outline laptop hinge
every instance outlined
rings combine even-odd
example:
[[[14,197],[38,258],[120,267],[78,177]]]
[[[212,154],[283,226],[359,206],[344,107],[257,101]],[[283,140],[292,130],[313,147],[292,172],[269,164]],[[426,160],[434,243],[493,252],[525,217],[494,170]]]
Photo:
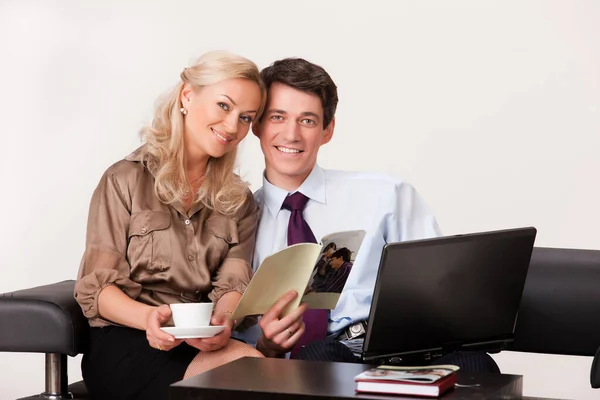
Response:
[[[442,347],[442,354],[447,354],[455,352],[462,351],[463,349],[463,343],[458,341],[454,342],[448,342],[443,344]]]

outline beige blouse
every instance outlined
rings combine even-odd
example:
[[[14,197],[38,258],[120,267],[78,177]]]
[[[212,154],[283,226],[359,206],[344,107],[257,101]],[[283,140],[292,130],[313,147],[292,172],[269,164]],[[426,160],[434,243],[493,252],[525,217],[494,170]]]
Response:
[[[235,216],[226,216],[195,204],[187,214],[181,206],[162,204],[154,193],[154,177],[142,163],[139,149],[107,169],[92,196],[88,220],[86,247],[80,266],[74,294],[91,326],[103,326],[114,324],[100,317],[98,311],[98,296],[101,290],[108,285],[114,284],[130,297],[146,304],[155,305],[185,302],[211,301],[216,302],[224,294],[231,291],[243,293],[252,275],[251,263],[254,246],[257,221],[257,207],[250,190],[244,204]]]

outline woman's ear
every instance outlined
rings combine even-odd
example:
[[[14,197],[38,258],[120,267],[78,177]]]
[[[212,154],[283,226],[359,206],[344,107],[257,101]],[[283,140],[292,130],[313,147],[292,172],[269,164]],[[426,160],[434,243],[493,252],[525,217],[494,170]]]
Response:
[[[187,83],[185,83],[181,91],[180,97],[180,101],[182,105],[182,106],[187,108],[192,99],[193,95],[193,90],[191,86]]]

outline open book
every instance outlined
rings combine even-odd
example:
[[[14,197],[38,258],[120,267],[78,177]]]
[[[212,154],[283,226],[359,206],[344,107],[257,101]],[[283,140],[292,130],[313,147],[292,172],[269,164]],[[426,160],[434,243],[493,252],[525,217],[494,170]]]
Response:
[[[321,244],[309,243],[302,243],[290,246],[264,259],[262,263],[254,275],[231,318],[237,320],[250,315],[262,315],[289,290],[296,290],[300,295],[284,309],[283,315],[287,315],[291,311],[297,308],[301,302],[309,303],[309,308],[334,309],[343,289],[366,232],[362,230],[333,233],[321,238]]]

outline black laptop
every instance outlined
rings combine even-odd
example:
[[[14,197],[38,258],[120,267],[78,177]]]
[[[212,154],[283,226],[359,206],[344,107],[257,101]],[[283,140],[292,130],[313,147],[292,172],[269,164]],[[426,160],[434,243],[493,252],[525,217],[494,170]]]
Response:
[[[430,362],[447,353],[460,350],[476,350],[496,352],[506,348],[512,341],[520,303],[537,231],[532,227],[485,232],[387,244],[383,249],[365,337],[359,354],[364,361],[374,363],[419,363]]]

